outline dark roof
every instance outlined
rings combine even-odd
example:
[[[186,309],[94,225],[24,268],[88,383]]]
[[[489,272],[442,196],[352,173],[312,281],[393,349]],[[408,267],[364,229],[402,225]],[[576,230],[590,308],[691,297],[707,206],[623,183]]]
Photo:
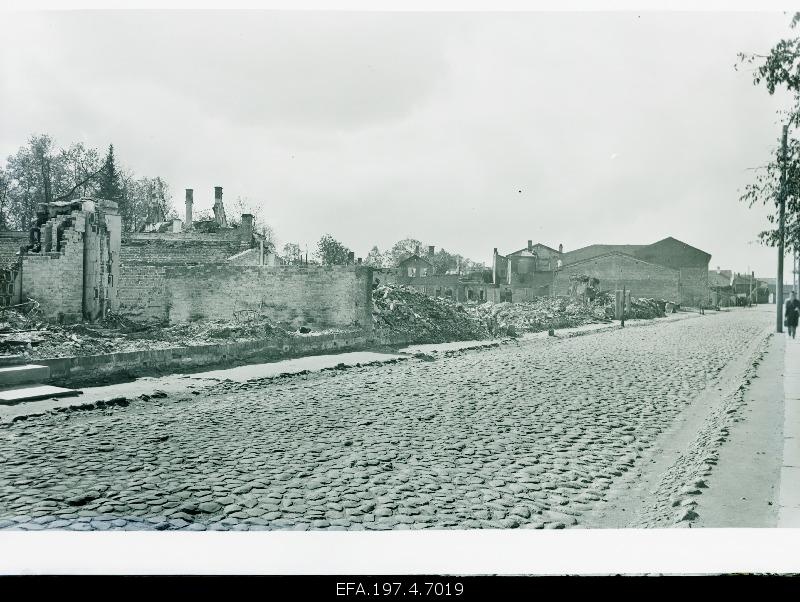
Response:
[[[617,245],[595,244],[564,253],[563,257],[565,265],[611,253],[619,253],[636,257],[650,263],[673,268],[690,265],[685,263],[687,251],[689,256],[697,258],[693,263],[707,263],[712,256],[708,253],[672,237],[667,237],[647,245]],[[663,248],[677,249],[683,255],[683,259],[668,256],[662,258],[657,256]]]
[[[565,265],[604,255],[611,253],[620,253],[635,256],[635,252],[647,246],[648,245],[618,245],[595,244],[564,253],[563,258]]]
[[[397,267],[401,267],[405,264],[413,260],[421,261],[428,264],[432,268],[434,267],[432,263],[423,257],[417,254],[414,254],[398,263]]]
[[[730,270],[722,270],[719,272],[710,270],[708,274],[708,283],[709,287],[729,287],[731,284],[731,278],[732,274]]]
[[[534,243],[531,248],[542,247],[551,251],[557,254],[560,252],[553,248],[548,246],[541,243]],[[509,255],[517,255],[528,251],[528,246],[508,254]]]
[[[567,264],[565,262],[565,267],[573,266],[593,260],[615,255],[621,256],[634,261],[641,263],[649,264],[664,269],[675,269],[662,265],[653,263],[624,252],[613,250],[602,254],[590,256],[580,260],[571,262]]]

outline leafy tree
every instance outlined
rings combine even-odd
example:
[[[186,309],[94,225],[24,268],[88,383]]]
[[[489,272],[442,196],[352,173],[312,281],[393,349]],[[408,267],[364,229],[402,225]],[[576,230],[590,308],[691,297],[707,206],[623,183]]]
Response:
[[[765,55],[742,53],[738,54],[739,64],[753,66],[753,84],[757,86],[764,85],[770,95],[782,89],[790,93],[793,104],[787,111],[779,111],[780,118],[791,127],[787,146],[785,192],[786,207],[785,216],[785,242],[787,251],[800,250],[800,224],[797,219],[800,208],[800,142],[791,137],[791,128],[800,125],[800,36],[781,40]],[[772,227],[759,233],[760,241],[770,246],[777,246],[780,238],[778,208],[782,165],[780,137],[778,138],[776,148],[767,164],[756,169],[753,182],[747,185],[739,198],[751,207],[757,204],[774,205],[777,211],[767,216]],[[795,13],[790,25],[793,30],[800,22],[800,13]]]
[[[334,238],[329,234],[324,234],[317,243],[316,258],[324,265],[342,265],[347,263],[349,253],[350,249]]]
[[[10,196],[9,194],[11,185],[11,181],[7,171],[0,166],[0,231],[8,230],[8,204]]]
[[[124,229],[130,231],[140,228],[150,215],[169,219],[176,215],[171,203],[168,184],[161,178],[138,178],[131,172],[118,165],[112,146],[105,158],[101,158],[96,149],[87,147],[81,141],[58,150],[49,135],[34,135],[14,154],[7,158],[5,167],[0,166],[0,228],[27,229],[33,221],[37,204],[52,201],[69,200],[83,196],[106,198],[118,201]]]
[[[380,268],[384,267],[384,257],[377,246],[373,246],[367,255],[364,261],[365,264],[374,268]]]
[[[422,243],[418,240],[410,238],[406,238],[396,242],[388,252],[388,262],[391,266],[396,267],[403,261],[417,252],[417,249],[422,249]]]
[[[286,243],[283,248],[283,258],[285,262],[289,265],[298,265],[302,263],[302,253],[299,245],[295,243]]]

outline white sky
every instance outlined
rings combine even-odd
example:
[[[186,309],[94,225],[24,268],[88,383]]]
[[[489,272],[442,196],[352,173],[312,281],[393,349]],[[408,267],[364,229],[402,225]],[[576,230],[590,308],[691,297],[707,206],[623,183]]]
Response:
[[[102,149],[113,142],[118,158],[139,175],[163,176],[170,184],[176,209],[183,215],[183,188],[194,188],[195,212],[213,206],[213,186],[222,185],[229,215],[239,194],[262,204],[280,242],[298,242],[312,251],[316,240],[328,231],[363,257],[375,243],[383,250],[407,235],[487,263],[495,246],[503,253],[523,247],[529,239],[569,250],[593,243],[648,243],[670,235],[712,253],[711,265],[774,277],[777,251],[752,242],[766,225],[765,209],[749,209],[738,201],[739,191],[776,146],[781,129],[775,113],[780,101],[752,85],[750,72],[734,70],[737,51],[764,52],[789,33],[789,15],[774,13],[493,13],[76,11],[5,14],[0,44],[0,156],[12,154],[32,133],[48,132],[62,145],[79,140]]]

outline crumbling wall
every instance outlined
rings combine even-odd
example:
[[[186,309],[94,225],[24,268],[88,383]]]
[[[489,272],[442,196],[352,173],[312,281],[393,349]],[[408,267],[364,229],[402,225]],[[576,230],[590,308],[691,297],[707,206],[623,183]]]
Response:
[[[19,265],[18,263],[14,263],[5,268],[0,268],[0,308],[7,307],[18,304],[20,301],[21,283]]]
[[[22,260],[22,284],[21,295],[23,299],[29,297],[39,302],[39,308],[46,318],[63,322],[81,321],[83,312],[84,266],[83,235],[71,226],[64,231],[59,251],[26,254]]]
[[[18,254],[21,246],[27,245],[29,240],[29,236],[28,232],[12,231],[2,231],[0,234],[0,269],[7,267],[12,264],[17,263],[19,256]]]
[[[194,232],[174,233],[129,233],[124,235],[121,246],[121,263],[140,262],[193,265],[197,264],[222,262],[242,251],[239,229],[230,229],[214,233],[198,233]]]
[[[253,310],[273,322],[324,328],[339,327],[369,327],[371,323],[371,302],[372,270],[365,266],[302,267],[298,266],[277,267],[237,265],[226,263],[185,266],[130,263],[123,265],[119,286],[120,314],[140,321],[163,320],[173,323],[204,319],[231,319],[240,310]]]

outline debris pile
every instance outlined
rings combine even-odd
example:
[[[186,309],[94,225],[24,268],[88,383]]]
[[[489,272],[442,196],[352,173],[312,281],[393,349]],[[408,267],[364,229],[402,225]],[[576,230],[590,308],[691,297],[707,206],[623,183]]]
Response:
[[[208,320],[170,326],[144,325],[110,313],[102,322],[61,325],[45,322],[35,310],[26,314],[11,310],[4,310],[0,316],[0,355],[18,355],[32,359],[96,355],[109,353],[216,344],[227,342],[270,339],[281,341],[292,337],[292,333],[277,327],[264,319]]]
[[[486,303],[470,307],[469,311],[484,322],[491,333],[496,336],[515,336],[524,332],[538,332],[561,328],[568,328],[592,323],[609,322],[605,307],[595,303],[585,304],[579,301],[565,298],[555,298],[543,297],[534,301],[511,303],[506,302],[496,303]]]
[[[446,299],[427,296],[406,286],[385,284],[373,288],[373,323],[376,334],[380,337],[399,337],[409,342],[439,342],[487,339],[490,334],[484,322],[473,314],[466,311],[463,306]]]
[[[542,297],[534,301],[511,303],[486,303],[468,307],[468,311],[484,322],[490,333],[495,336],[515,336],[524,332],[536,332],[575,327],[589,324],[610,322],[614,317],[614,295],[604,292],[597,294],[592,302],[584,302],[579,299]],[[651,299],[631,299],[631,308],[626,314],[626,319],[649,319],[664,316],[664,303]]]

